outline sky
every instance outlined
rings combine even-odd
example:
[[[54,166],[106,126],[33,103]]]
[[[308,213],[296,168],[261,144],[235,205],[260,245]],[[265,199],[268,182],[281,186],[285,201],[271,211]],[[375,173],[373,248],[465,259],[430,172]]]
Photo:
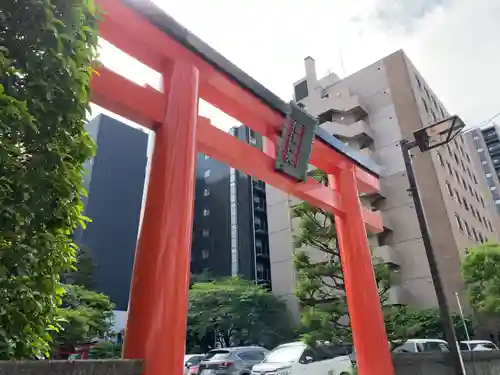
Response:
[[[500,111],[500,44],[497,39],[500,34],[500,1],[495,0],[276,0],[153,0],[169,14],[253,77],[285,100],[291,100],[293,82],[304,76],[303,59],[308,56],[315,58],[319,77],[333,71],[341,77],[348,75],[401,48],[405,51],[449,112],[459,114],[469,126],[477,126]],[[132,62],[125,66],[114,50],[107,45],[101,49],[102,61],[108,66],[119,61],[118,68],[125,69],[128,76],[132,70],[140,82],[159,83],[159,76]],[[213,118],[215,125],[226,129],[238,123],[203,104],[200,113]]]

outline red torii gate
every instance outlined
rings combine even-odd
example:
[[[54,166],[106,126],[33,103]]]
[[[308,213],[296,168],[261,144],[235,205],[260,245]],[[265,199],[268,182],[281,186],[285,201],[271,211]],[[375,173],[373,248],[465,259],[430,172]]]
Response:
[[[97,0],[105,12],[100,28],[100,36],[121,50],[162,74],[163,86],[162,92],[138,85],[103,67],[92,81],[92,101],[99,105],[155,131],[156,135],[144,216],[134,264],[124,352],[125,358],[139,358],[145,361],[144,375],[181,375],[183,370],[193,213],[196,151],[204,153],[301,199],[335,214],[352,329],[359,371],[363,375],[394,375],[365,228],[373,232],[383,231],[380,215],[362,207],[358,197],[359,193],[373,193],[380,190],[376,167],[362,160],[360,156],[351,152],[339,141],[317,128],[309,162],[329,175],[329,188],[311,179],[300,183],[275,169],[275,146],[283,126],[287,107],[285,103],[172,19],[148,0]],[[264,136],[266,148],[263,152],[212,126],[209,119],[198,116],[198,98],[205,100]]]

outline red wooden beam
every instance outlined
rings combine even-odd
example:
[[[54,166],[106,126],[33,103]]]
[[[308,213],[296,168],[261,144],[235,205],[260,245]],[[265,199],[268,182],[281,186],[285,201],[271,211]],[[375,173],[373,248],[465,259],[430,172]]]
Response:
[[[119,0],[99,0],[106,13],[100,27],[101,36],[124,52],[132,56],[153,69],[158,71],[162,71],[162,65],[177,59],[190,61],[200,70],[200,84],[199,89],[200,97],[264,136],[273,136],[282,129],[283,117],[249,92],[241,87],[230,78],[222,74],[196,54],[185,48],[152,25],[149,21],[126,6]],[[326,172],[343,169],[352,163],[345,156],[331,150],[328,146],[320,142],[314,142],[311,163]],[[364,193],[372,193],[380,190],[379,179],[358,167],[356,173],[359,190]],[[133,33],[126,30],[134,30]]]
[[[155,123],[161,123],[164,117],[167,102],[163,94],[149,87],[143,87],[121,76],[106,68],[101,68],[98,75],[94,76],[91,82],[92,95],[91,100],[98,105],[148,128],[152,129]]]
[[[106,68],[101,68],[98,75],[92,81],[92,99],[95,103],[142,125],[151,129],[154,123],[161,124],[166,106],[166,101],[162,93],[151,88],[140,86]],[[315,141],[312,148],[311,163],[327,173],[333,174],[337,171],[348,167],[351,163],[347,158],[332,150],[326,145],[319,141]],[[380,183],[378,178],[356,166],[356,174],[359,192],[370,193],[380,191]],[[273,132],[272,138],[274,143],[278,141],[278,134]]]
[[[217,128],[211,124],[209,119],[200,116],[198,121],[197,138],[198,151],[229,164],[233,167],[244,172],[304,201],[338,215],[342,215],[347,211],[342,202],[342,198],[338,193],[310,178],[305,183],[298,183],[293,179],[281,173],[275,172],[275,159],[256,148]],[[381,232],[383,228],[380,214],[363,208],[363,218],[369,231],[374,232]]]
[[[224,132],[209,124],[209,120],[201,117],[197,137],[199,151],[204,153],[243,171],[307,202],[337,214],[342,214],[343,210],[338,197],[332,197],[332,192],[313,180],[302,183],[298,183],[292,179],[274,170],[275,161],[274,154],[268,155]],[[156,124],[162,123],[167,103],[164,94],[149,87],[143,87],[103,67],[98,75],[92,81],[92,99],[95,103],[116,113],[151,129]],[[336,165],[347,165],[347,160],[341,155],[333,151],[320,142],[314,142],[312,163],[328,173],[333,173],[337,170]],[[380,232],[382,228],[381,220],[378,214],[365,210],[363,215],[370,232]],[[363,179],[372,176],[365,172],[360,174]],[[378,180],[373,176],[372,186],[377,185]]]

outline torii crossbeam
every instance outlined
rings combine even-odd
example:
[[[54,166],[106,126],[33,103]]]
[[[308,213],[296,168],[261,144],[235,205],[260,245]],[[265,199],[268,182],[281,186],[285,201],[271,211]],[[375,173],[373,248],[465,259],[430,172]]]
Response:
[[[275,169],[276,143],[287,112],[287,104],[239,69],[179,24],[148,0],[96,0],[105,12],[100,27],[100,37],[163,75],[163,91],[138,85],[104,67],[92,80],[92,101],[99,105],[155,131],[155,143],[144,215],[134,263],[124,351],[124,357],[144,359],[144,375],[181,375],[183,371],[194,198],[195,158],[197,151],[206,154],[305,201],[335,214],[351,324],[360,375],[394,375],[367,238],[366,231],[382,232],[381,215],[361,206],[358,193],[373,193],[380,190],[377,166],[370,163],[318,127],[313,144],[310,163],[329,175],[329,187],[322,185],[312,179],[300,183]],[[265,137],[264,153],[215,127],[207,119],[198,115],[198,102],[201,98]]]

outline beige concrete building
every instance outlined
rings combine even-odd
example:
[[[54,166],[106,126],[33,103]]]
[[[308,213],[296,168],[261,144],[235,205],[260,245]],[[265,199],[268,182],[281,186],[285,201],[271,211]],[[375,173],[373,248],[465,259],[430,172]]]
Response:
[[[408,183],[399,142],[402,138],[411,137],[414,130],[446,118],[450,115],[402,50],[397,52],[343,79],[334,74],[317,79],[314,60],[309,57],[305,59],[305,77],[294,84],[295,100],[320,119],[321,126],[383,167],[382,194],[365,198],[383,215],[385,231],[371,240],[375,255],[390,263],[399,274],[400,283],[391,290],[390,302],[394,304],[410,304],[420,308],[434,307],[437,303],[412,199],[407,192]],[[416,174],[433,242],[450,307],[457,310],[454,292],[458,292],[464,297],[460,273],[460,260],[466,248],[494,237],[493,221],[484,196],[485,189],[477,175],[463,137],[459,136],[451,144],[424,154],[415,150],[413,159]],[[292,261],[294,224],[291,219],[290,209],[297,201],[268,185],[267,192],[268,220],[273,292],[286,299],[293,314],[299,317],[299,306],[294,294],[296,277]]]

